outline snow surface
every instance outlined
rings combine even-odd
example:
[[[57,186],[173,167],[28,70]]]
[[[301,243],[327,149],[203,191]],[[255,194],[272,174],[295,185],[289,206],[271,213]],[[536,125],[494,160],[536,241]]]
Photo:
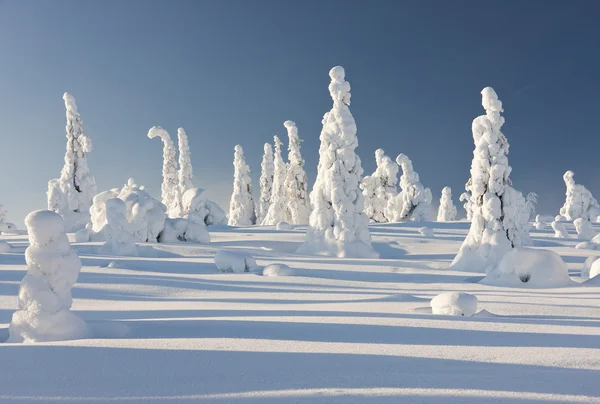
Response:
[[[477,306],[478,300],[474,295],[462,292],[446,292],[438,295],[433,298],[430,303],[432,314],[458,316],[463,316],[472,317],[477,311]]]
[[[303,231],[283,232],[261,227],[211,227],[211,245],[138,243],[139,257],[121,257],[110,267],[106,266],[116,259],[96,254],[100,242],[73,244],[84,266],[73,289],[73,312],[87,323],[91,334],[84,339],[34,344],[0,343],[0,402],[5,403],[195,403],[281,403],[342,404],[453,403],[484,404],[515,403],[597,403],[600,392],[598,377],[600,373],[600,283],[573,284],[560,288],[528,289],[491,286],[478,283],[479,275],[447,269],[469,230],[467,222],[427,223],[436,233],[436,238],[422,238],[417,231],[423,224],[408,222],[369,225],[373,245],[381,259],[349,259],[294,254],[304,239]],[[8,327],[17,305],[18,284],[26,272],[24,252],[29,243],[24,235],[0,236],[14,246],[9,254],[0,255],[0,342],[8,338]],[[256,273],[222,274],[213,263],[214,255],[223,250],[253,255],[260,267],[281,263],[303,273],[299,276],[260,276]],[[575,249],[576,239],[554,239],[552,229],[531,231],[535,249],[543,248],[559,253],[577,281],[584,260],[598,252]],[[483,311],[472,317],[433,316],[429,301],[442,292],[465,292],[476,296]],[[566,223],[568,230],[574,234],[573,223]],[[600,225],[591,223],[596,232]],[[153,256],[144,249],[154,249]]]

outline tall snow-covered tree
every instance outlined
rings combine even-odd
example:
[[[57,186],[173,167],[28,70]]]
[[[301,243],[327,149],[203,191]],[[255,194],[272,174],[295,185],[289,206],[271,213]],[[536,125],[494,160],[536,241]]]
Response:
[[[271,202],[271,198],[274,176],[274,163],[273,150],[271,144],[265,142],[264,147],[264,152],[261,164],[260,189],[260,197],[257,212],[257,223],[262,223],[266,216]]]
[[[193,180],[194,180],[191,156],[188,140],[188,136],[183,128],[178,128],[179,165],[178,177],[179,181],[180,193],[182,195],[189,189],[194,188]]]
[[[363,172],[360,159],[355,152],[358,142],[356,125],[349,108],[350,102],[350,85],[345,79],[345,71],[340,65],[331,69],[329,73],[331,80],[329,91],[333,101],[333,108],[323,116],[323,128],[320,135],[319,161],[316,181],[310,195],[312,208],[305,240],[297,252],[305,254],[317,254],[344,257],[376,257],[379,255],[372,249],[370,233],[367,226],[368,219],[364,212],[364,200],[359,186]]]
[[[509,144],[501,129],[504,122],[502,104],[494,90],[489,86],[482,90],[482,104],[487,114],[474,119],[472,129],[475,148],[471,168],[470,200],[473,208],[473,214],[469,232],[458,253],[451,265],[451,269],[478,272],[489,272],[495,268],[504,254],[513,249],[522,246],[528,237],[527,219],[529,214],[526,210],[525,199],[522,194],[513,188],[510,178],[511,168],[508,163]]]
[[[390,157],[386,155],[383,149],[378,149],[375,153],[377,167],[374,173],[370,176],[364,177],[361,183],[362,192],[365,198],[365,212],[369,218],[375,222],[382,223],[391,221],[386,212],[389,200],[397,194],[397,178],[399,167]]]
[[[464,210],[465,208],[466,214],[466,218],[469,222],[470,221],[472,220],[473,212],[473,206],[471,202],[471,185],[472,181],[469,177],[469,179],[465,186],[465,192],[462,193],[459,198],[459,201],[464,202],[463,205]]]
[[[158,137],[163,141],[163,166],[162,171],[163,179],[161,187],[161,194],[162,202],[167,208],[168,217],[174,218],[181,217],[182,213],[182,206],[181,191],[179,186],[178,171],[178,167],[176,155],[176,150],[174,144],[166,130],[159,126],[154,126],[149,131],[147,136],[151,139]]]
[[[245,161],[242,147],[236,144],[234,156],[234,172],[233,191],[230,202],[230,206],[228,222],[229,226],[244,226],[256,224],[256,218],[254,201],[252,195],[252,188],[249,168]]]
[[[280,222],[288,222],[289,220],[287,207],[288,200],[285,185],[285,180],[287,172],[287,164],[283,161],[281,147],[282,143],[278,136],[274,136],[275,151],[274,156],[274,175],[270,205],[266,215],[261,225],[275,225]]]
[[[536,205],[538,201],[538,194],[534,192],[531,192],[527,194],[526,199],[526,207],[529,213],[528,219],[531,220],[535,220],[536,216]]]
[[[310,211],[310,203],[308,198],[307,185],[307,176],[304,167],[304,161],[300,150],[302,141],[298,135],[298,130],[296,124],[292,121],[288,120],[283,123],[287,130],[289,142],[288,147],[288,160],[289,162],[285,179],[284,184],[287,194],[287,207],[289,220],[294,224],[307,224],[309,219]]]
[[[456,220],[457,210],[453,203],[452,198],[451,188],[447,186],[443,188],[438,211],[437,220],[439,222],[446,222]]]
[[[405,220],[420,221],[431,221],[431,211],[432,194],[430,189],[424,187],[420,182],[419,176],[413,168],[411,160],[404,154],[397,155],[396,163],[402,168],[402,174],[400,177],[400,186],[401,192],[397,195],[389,199],[386,209],[387,215],[391,221],[396,222]]]
[[[575,183],[573,171],[567,171],[563,177],[566,187],[566,198],[565,203],[560,210],[560,215],[564,217],[569,221],[572,221],[579,218],[583,218],[592,221],[596,221],[599,214],[600,216],[600,206],[589,190],[585,186]]]
[[[89,209],[97,192],[95,180],[89,171],[86,155],[92,151],[92,143],[90,138],[84,135],[82,122],[74,97],[66,92],[63,97],[65,103],[67,120],[66,129],[67,142],[63,169],[62,167],[60,178],[48,181],[48,210],[54,211],[63,217],[66,231],[76,231],[84,227],[90,218]]]

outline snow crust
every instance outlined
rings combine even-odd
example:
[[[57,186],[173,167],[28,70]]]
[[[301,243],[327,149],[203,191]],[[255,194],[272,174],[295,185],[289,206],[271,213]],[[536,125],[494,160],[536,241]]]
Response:
[[[33,211],[26,217],[25,222],[28,231],[30,244],[25,253],[27,272],[21,283],[18,299],[18,309],[13,315],[9,328],[9,342],[39,342],[64,340],[82,338],[87,334],[87,328],[84,322],[70,311],[72,302],[71,289],[77,280],[81,267],[81,263],[76,253],[72,250],[65,234],[64,220],[57,213],[49,211]]]
[[[438,209],[437,220],[439,222],[444,222],[455,221],[457,213],[457,209],[454,205],[452,199],[452,192],[450,187],[447,186],[442,189],[442,195],[440,200],[440,204]]]
[[[256,218],[255,207],[252,192],[252,187],[249,168],[245,161],[242,146],[236,145],[234,149],[234,172],[233,191],[231,196],[228,223],[231,226],[244,226],[256,224]]]
[[[460,316],[472,317],[477,311],[478,300],[474,295],[462,292],[446,292],[438,295],[433,298],[430,303],[433,314],[441,315]]]
[[[240,273],[249,272],[257,268],[256,262],[252,256],[246,253],[221,250],[214,257],[215,264],[221,272]]]
[[[301,154],[301,145],[302,141],[298,135],[298,129],[296,125],[293,121],[288,120],[283,123],[287,130],[289,143],[288,144],[288,164],[284,184],[287,196],[287,208],[289,221],[293,224],[308,224],[309,220],[310,210],[311,209],[307,190],[308,185],[308,181],[304,166],[305,162]]]
[[[386,155],[383,149],[376,149],[375,156],[377,167],[375,171],[372,175],[364,177],[361,183],[362,192],[365,199],[365,212],[369,219],[375,222],[382,223],[389,222],[390,218],[387,214],[387,207],[389,200],[397,194],[397,179],[399,167],[390,157]]]
[[[399,194],[389,199],[386,211],[390,221],[397,222],[406,220],[417,221],[431,221],[431,210],[432,194],[430,189],[424,187],[420,182],[419,175],[414,171],[412,162],[406,155],[401,154],[396,157],[396,162],[402,169],[402,174],[400,177],[400,188],[401,190]]]

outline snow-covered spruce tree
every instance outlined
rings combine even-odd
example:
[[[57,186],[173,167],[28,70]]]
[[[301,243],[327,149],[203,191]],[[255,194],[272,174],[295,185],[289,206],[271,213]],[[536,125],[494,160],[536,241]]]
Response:
[[[256,218],[254,202],[252,195],[252,188],[249,168],[245,161],[242,147],[236,144],[234,156],[234,172],[233,191],[230,202],[230,206],[228,222],[229,226],[244,226],[256,224]]]
[[[174,144],[166,130],[159,126],[153,126],[148,133],[148,138],[152,139],[158,137],[163,141],[163,166],[162,171],[163,179],[161,187],[161,194],[162,202],[167,208],[168,216],[174,218],[180,217],[182,213],[181,191],[179,186],[178,173],[178,167],[176,155],[176,150]]]
[[[411,160],[404,154],[397,155],[396,163],[401,167],[403,172],[400,178],[400,186],[401,192],[397,195],[389,199],[386,209],[387,215],[390,219],[390,221],[397,222],[405,220],[420,221],[431,221],[431,208],[432,196],[430,188],[424,188],[420,181],[419,176],[414,170]]]
[[[282,157],[281,147],[282,143],[278,137],[274,136],[275,151],[274,154],[274,174],[270,205],[266,215],[261,224],[264,226],[267,225],[275,225],[280,222],[289,222],[288,211],[287,212],[288,204],[287,194],[285,186],[285,180],[287,173],[287,166]]]
[[[445,222],[454,221],[456,218],[457,210],[453,203],[452,198],[451,188],[447,186],[443,188],[438,211],[437,220],[439,222]]]
[[[189,189],[194,188],[193,180],[194,180],[191,158],[191,153],[189,147],[187,134],[183,128],[178,128],[179,165],[178,177],[179,181],[180,193],[182,195]]]
[[[125,202],[118,198],[112,198],[105,201],[107,226],[110,228],[108,240],[101,248],[101,252],[105,254],[121,256],[134,256],[138,254],[132,227],[127,218],[127,207]]]
[[[265,142],[264,147],[264,152],[261,164],[260,189],[260,197],[257,212],[257,223],[262,223],[267,214],[271,202],[271,198],[274,175],[274,163],[273,150],[271,144]]]
[[[452,269],[477,272],[488,272],[495,268],[504,254],[514,248],[519,248],[528,237],[528,229],[527,222],[529,213],[526,209],[525,200],[521,193],[513,189],[510,178],[511,168],[508,163],[509,143],[501,131],[505,119],[499,114],[503,112],[502,104],[494,90],[489,86],[482,90],[482,104],[487,114],[475,118],[472,124],[473,137],[475,146],[471,168],[470,201],[473,208],[473,213],[470,230],[457,255],[450,266]]]
[[[463,207],[465,210],[466,214],[466,218],[469,223],[472,219],[473,212],[473,208],[474,208],[471,202],[471,186],[472,180],[469,178],[468,182],[465,185],[465,192],[462,193],[459,198],[459,201],[463,202]]]
[[[350,105],[350,84],[344,79],[345,73],[341,66],[336,66],[329,73],[331,80],[329,91],[333,101],[333,108],[323,117],[323,127],[320,136],[319,160],[317,178],[310,196],[312,208],[305,240],[297,252],[305,254],[321,254],[340,257],[363,257],[368,258],[379,257],[371,245],[371,238],[367,227],[368,219],[364,212],[364,200],[359,186],[363,172],[360,159],[354,151],[358,145],[356,124],[348,106]]]
[[[58,214],[50,211],[33,211],[26,217],[25,222],[28,231],[30,244],[25,253],[26,262],[28,267],[27,273],[21,283],[18,299],[19,309],[13,315],[9,328],[9,342],[38,342],[77,339],[86,336],[87,328],[84,322],[70,311],[72,301],[71,290],[78,277],[82,265],[75,251],[71,248],[65,232],[64,221]]]
[[[308,198],[307,183],[307,176],[304,167],[304,160],[302,157],[300,149],[302,141],[298,135],[298,130],[294,122],[288,120],[283,123],[287,130],[289,139],[288,150],[288,160],[289,162],[285,179],[284,184],[287,194],[287,201],[288,218],[292,224],[307,224],[309,219],[310,211],[310,203]]]
[[[91,139],[83,134],[83,126],[74,97],[67,93],[62,96],[65,102],[67,123],[66,128],[67,141],[63,167],[60,178],[48,181],[48,209],[61,215],[65,221],[65,230],[70,231],[76,231],[84,227],[89,220],[89,209],[92,203],[92,198],[96,195],[97,191],[95,180],[89,171],[86,154],[92,151],[92,144]]]
[[[386,155],[383,149],[378,149],[375,153],[377,167],[374,173],[370,176],[364,177],[361,183],[362,192],[365,198],[365,212],[371,221],[380,223],[389,222],[391,218],[387,216],[387,207],[389,200],[397,194],[397,178],[399,167],[390,157]]]
[[[3,206],[4,205],[0,205],[0,232],[8,232],[16,230],[16,225],[7,221],[8,216],[8,212],[7,211]]]
[[[579,218],[584,218],[591,221],[596,221],[597,217],[600,213],[600,206],[589,190],[585,188],[585,186],[575,183],[573,171],[568,171],[564,174],[563,178],[566,185],[566,198],[565,203],[560,210],[560,215],[564,217],[569,221],[572,221]]]
[[[534,192],[531,192],[527,194],[526,199],[526,207],[529,212],[529,220],[535,220],[536,216],[536,205],[538,201],[538,194]]]

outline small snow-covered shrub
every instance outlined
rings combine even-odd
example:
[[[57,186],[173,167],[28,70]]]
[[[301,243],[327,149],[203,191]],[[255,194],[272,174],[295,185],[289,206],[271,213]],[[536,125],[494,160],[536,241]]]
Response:
[[[518,249],[514,249],[505,254],[497,267],[488,272],[486,276],[480,283],[490,285],[499,286],[545,288],[561,287],[571,285],[572,281],[569,276],[567,266],[559,255],[552,251],[539,249],[522,248]]]
[[[590,277],[590,270],[593,264],[599,258],[596,256],[589,256],[585,261],[582,268],[580,276],[583,279],[589,279]]]
[[[286,222],[279,222],[278,224],[277,222],[276,229],[279,230],[293,230],[294,228],[293,226]]]
[[[434,237],[434,230],[428,227],[422,227],[418,230],[422,237]]]
[[[106,201],[106,217],[107,223],[106,227],[111,230],[106,232],[107,240],[100,250],[103,254],[126,256],[133,256],[137,255],[137,249],[132,231],[131,226],[126,217],[126,205],[124,201],[118,198],[112,198]]]
[[[578,234],[578,240],[590,240],[595,237],[597,233],[592,229],[590,221],[584,218],[579,218],[572,221]]]
[[[11,245],[5,241],[1,241],[0,239],[0,253],[7,253],[11,251]]]
[[[542,230],[547,228],[547,223],[543,220],[543,216],[541,215],[536,215],[535,221],[534,225],[537,230]]]
[[[215,255],[214,260],[215,264],[221,272],[236,273],[240,273],[249,272],[257,268],[256,262],[253,257],[246,253],[229,251],[224,250],[219,252]]]
[[[383,149],[376,149],[375,156],[377,167],[374,173],[369,176],[365,176],[361,182],[361,187],[365,201],[365,213],[371,221],[381,223],[391,221],[386,212],[389,200],[397,194],[397,178],[399,167],[390,157],[386,155]]]
[[[439,222],[447,222],[455,220],[457,214],[457,210],[453,203],[452,198],[452,192],[450,187],[447,186],[443,188],[438,211],[437,220]]]
[[[18,297],[19,309],[13,315],[9,328],[9,342],[39,342],[75,339],[84,337],[88,331],[84,322],[70,311],[72,301],[71,290],[78,277],[81,267],[81,261],[68,242],[62,217],[56,213],[49,211],[35,211],[26,216],[25,223],[28,231],[30,244],[25,253],[28,270],[21,284]]]
[[[406,220],[417,221],[431,221],[431,208],[432,196],[430,188],[424,188],[420,181],[419,176],[413,168],[411,160],[405,154],[399,154],[396,159],[397,164],[402,168],[402,174],[400,177],[400,188],[401,190],[399,194],[390,198],[386,209],[387,215],[393,223]]]
[[[569,238],[569,235],[565,225],[564,222],[556,221],[551,222],[551,226],[555,232],[554,238],[559,238],[565,238],[563,239]]]
[[[225,212],[214,202],[208,199],[208,195],[203,189],[197,188],[191,188],[186,191],[183,196],[183,209],[184,217],[194,222],[200,223],[204,223],[206,226],[227,224],[227,218]]]
[[[270,264],[263,269],[263,276],[293,276],[297,275],[297,271],[284,264]]]
[[[204,223],[182,218],[176,218],[174,219],[166,219],[163,231],[160,233],[158,241],[162,243],[186,242],[205,243],[210,243],[210,235]]]
[[[579,249],[600,250],[600,234],[599,234],[595,236],[589,241],[580,243],[579,243],[574,247],[578,249]]]
[[[478,299],[473,295],[462,292],[445,292],[434,297],[430,303],[433,314],[441,315],[462,316],[473,316],[477,311]]]
[[[563,176],[566,187],[566,198],[565,203],[560,210],[560,215],[564,217],[569,221],[572,221],[579,218],[583,218],[589,220],[594,220],[600,213],[600,206],[589,190],[588,190],[582,185],[575,183],[573,171],[567,171]]]

